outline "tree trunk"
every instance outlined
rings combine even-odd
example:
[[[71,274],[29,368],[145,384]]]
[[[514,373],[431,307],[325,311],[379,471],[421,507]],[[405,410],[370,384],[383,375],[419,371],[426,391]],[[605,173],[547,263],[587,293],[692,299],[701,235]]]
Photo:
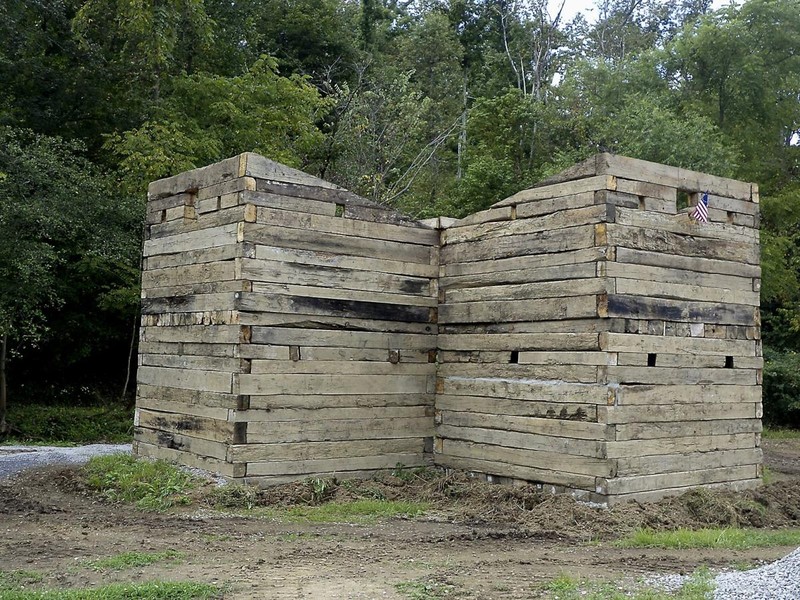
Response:
[[[0,435],[8,432],[8,426],[6,420],[7,398],[6,371],[7,343],[7,334],[3,334],[0,340]]]

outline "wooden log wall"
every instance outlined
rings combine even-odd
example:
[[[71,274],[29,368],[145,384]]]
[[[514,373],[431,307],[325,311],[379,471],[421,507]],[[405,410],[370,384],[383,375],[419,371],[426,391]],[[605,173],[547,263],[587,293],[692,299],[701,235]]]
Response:
[[[442,235],[440,293],[440,363],[437,387],[437,464],[489,474],[536,481],[575,491],[578,496],[598,500],[650,499],[699,485],[752,486],[760,480],[761,354],[758,305],[760,285],[757,188],[749,184],[611,155],[599,155],[562,174],[452,225]],[[701,225],[690,218],[691,206],[678,211],[679,196],[693,204],[708,190],[710,223]]]
[[[437,321],[438,232],[318,179],[248,153],[228,161],[150,184],[143,284],[143,310],[135,445],[137,453],[171,459],[256,483],[271,483],[313,475],[357,475],[402,464],[411,468],[431,462]]]

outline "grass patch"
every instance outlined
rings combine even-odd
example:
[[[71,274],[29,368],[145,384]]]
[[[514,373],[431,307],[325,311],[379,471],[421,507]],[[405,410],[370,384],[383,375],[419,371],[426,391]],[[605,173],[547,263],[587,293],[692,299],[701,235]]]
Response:
[[[259,514],[282,521],[291,522],[343,522],[370,523],[379,519],[399,516],[414,517],[424,513],[428,507],[427,503],[404,501],[394,501],[364,499],[351,502],[331,502],[316,506],[296,506],[278,509],[270,508],[259,510]]]
[[[36,584],[42,582],[44,578],[42,574],[36,571],[19,570],[13,571],[0,571],[0,591],[7,589],[11,589]]]
[[[762,436],[764,439],[783,440],[800,440],[800,430],[795,429],[777,428],[771,428],[765,427],[762,432]]]
[[[6,420],[14,427],[14,434],[3,442],[9,444],[29,444],[33,443],[53,445],[87,444],[100,442],[111,443],[126,443],[132,441],[133,423],[133,410],[114,405],[106,406],[84,406],[24,404],[10,403]]]
[[[173,550],[168,550],[161,552],[145,552],[135,551],[122,553],[111,557],[86,562],[86,565],[96,570],[121,570],[131,568],[143,567],[160,562],[167,562],[176,563],[183,559],[186,554]]]
[[[706,569],[700,569],[688,579],[684,585],[677,592],[667,592],[643,586],[633,582],[627,586],[605,582],[594,582],[575,578],[565,573],[543,587],[544,597],[554,600],[708,600],[713,592],[714,585],[710,572]]]
[[[196,479],[165,461],[157,460],[138,459],[126,454],[114,454],[92,458],[83,469],[87,485],[109,501],[131,503],[144,510],[161,511],[177,505],[183,505],[192,503],[187,493],[196,486]]]
[[[395,584],[395,588],[399,594],[411,600],[436,600],[450,596],[456,587],[447,583],[433,580],[422,581],[402,582]]]
[[[680,529],[672,531],[656,531],[648,529],[641,529],[626,537],[616,541],[614,545],[618,547],[629,548],[692,549],[699,548],[747,549],[761,547],[788,546],[795,546],[800,545],[800,529],[772,530],[764,530],[729,528],[708,528],[698,530]]]
[[[149,582],[141,584],[116,584],[95,588],[89,588],[69,590],[31,590],[0,588],[3,600],[196,600],[218,598],[223,597],[220,589],[212,585],[186,582]]]

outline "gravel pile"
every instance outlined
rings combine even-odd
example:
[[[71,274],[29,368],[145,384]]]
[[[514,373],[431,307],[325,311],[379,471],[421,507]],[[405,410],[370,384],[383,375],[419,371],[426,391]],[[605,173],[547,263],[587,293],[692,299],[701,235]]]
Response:
[[[749,571],[725,572],[717,576],[715,580],[717,586],[714,595],[715,600],[800,600],[800,548],[777,561]]]
[[[131,444],[93,444],[84,446],[72,447],[30,446],[0,446],[0,479],[4,478],[27,469],[49,465],[74,464],[82,464],[95,456],[122,452],[131,453]]]

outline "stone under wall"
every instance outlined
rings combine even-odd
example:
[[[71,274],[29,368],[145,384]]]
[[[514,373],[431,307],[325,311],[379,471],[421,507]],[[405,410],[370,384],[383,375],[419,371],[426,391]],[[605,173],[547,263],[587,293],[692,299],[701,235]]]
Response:
[[[417,223],[330,184],[250,153],[232,159],[151,184],[149,193],[135,449],[139,454],[167,458],[261,485],[319,475],[363,476],[378,470],[431,463],[496,476],[540,482],[592,500],[649,499],[698,485],[752,486],[760,480],[760,390],[758,194],[754,185],[604,153],[466,219]],[[680,205],[709,191],[710,224],[696,223]]]

